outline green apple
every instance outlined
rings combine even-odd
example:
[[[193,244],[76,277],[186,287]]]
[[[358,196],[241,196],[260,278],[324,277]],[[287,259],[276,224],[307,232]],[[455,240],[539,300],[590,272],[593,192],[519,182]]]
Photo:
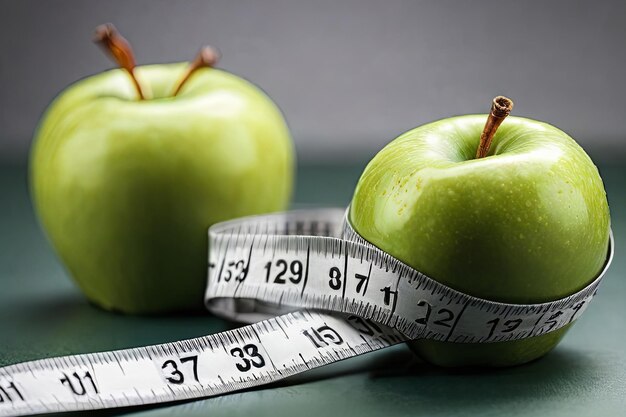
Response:
[[[494,301],[514,303],[541,303],[561,298],[583,288],[599,274],[606,259],[609,239],[609,210],[603,183],[596,167],[580,146],[564,132],[546,123],[519,117],[508,117],[495,134],[488,156],[476,159],[475,155],[487,115],[468,115],[437,121],[406,132],[383,148],[366,167],[357,185],[350,208],[349,218],[356,231],[371,243],[441,283],[470,295]],[[505,366],[528,362],[549,352],[567,331],[566,327],[545,335],[516,341],[482,344],[461,344],[423,340],[410,341],[411,348],[426,361],[443,366]]]
[[[134,73],[147,99],[140,100],[130,75],[122,69],[111,70],[85,79],[69,87],[51,105],[40,123],[31,157],[31,187],[36,211],[52,244],[71,275],[87,297],[102,308],[129,313],[147,313],[194,309],[202,306],[206,280],[207,228],[213,223],[236,217],[286,209],[289,202],[293,177],[293,149],[287,126],[278,108],[261,90],[239,77],[218,69],[197,67],[191,75],[186,63],[137,67]],[[177,96],[172,94],[181,78],[188,77]]]

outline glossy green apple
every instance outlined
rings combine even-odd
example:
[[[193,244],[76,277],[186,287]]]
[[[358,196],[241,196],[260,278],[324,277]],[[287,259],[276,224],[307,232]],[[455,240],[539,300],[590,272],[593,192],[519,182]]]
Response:
[[[495,301],[515,303],[540,303],[564,297],[584,287],[600,273],[606,258],[609,238],[609,211],[603,183],[592,161],[577,143],[562,131],[548,124],[524,118],[510,117],[504,121],[495,135],[487,158],[474,159],[487,115],[469,115],[437,121],[406,132],[381,150],[365,169],[357,185],[350,209],[350,222],[363,238],[441,283],[471,295]],[[480,365],[503,366],[523,363],[542,356],[556,345],[568,328],[541,336],[517,341],[483,344],[461,344],[420,340],[409,343],[414,351],[429,362],[446,366],[465,366]]]
[[[290,197],[293,173],[293,148],[288,130],[280,111],[265,94],[247,81],[221,70],[202,68],[193,73],[177,96],[172,97],[172,90],[187,68],[187,63],[137,67],[136,74],[146,92],[146,100],[140,100],[128,74],[118,68],[80,81],[63,92],[48,109],[38,129],[31,157],[31,186],[36,210],[51,242],[72,276],[89,299],[107,309],[131,313],[147,313],[196,308],[202,305],[206,277],[207,229],[213,223],[236,217],[286,209]]]

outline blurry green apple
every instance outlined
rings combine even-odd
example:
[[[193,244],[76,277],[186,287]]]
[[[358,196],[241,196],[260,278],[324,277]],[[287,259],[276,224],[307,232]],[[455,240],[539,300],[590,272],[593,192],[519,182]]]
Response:
[[[211,68],[218,56],[211,50],[205,48],[190,67],[184,63],[135,67],[131,48],[110,24],[99,28],[99,39],[124,69],[111,70],[76,83],[61,94],[48,109],[37,131],[31,158],[31,185],[36,211],[56,251],[74,279],[89,299],[104,308],[129,313],[148,313],[199,308],[202,304],[206,278],[207,228],[213,223],[236,217],[286,209],[289,202],[293,176],[293,150],[288,129],[279,110],[265,94],[247,81],[226,72]]]
[[[403,134],[378,153],[365,169],[356,188],[349,214],[352,225],[363,238],[439,282],[468,294],[494,301],[514,303],[538,303],[558,299],[583,288],[599,274],[606,259],[609,237],[609,209],[602,181],[592,161],[576,142],[562,131],[548,124],[524,118],[510,117],[497,130],[492,113],[486,126],[487,115],[472,115],[449,118],[419,127]],[[423,340],[409,342],[414,351],[428,362],[446,366],[505,366],[523,363],[542,356],[554,347],[567,330],[567,327],[541,336],[517,341],[482,344],[461,344]],[[513,106],[507,98],[499,97],[494,100],[494,109]],[[483,155],[475,155],[482,135],[494,144],[480,142]]]

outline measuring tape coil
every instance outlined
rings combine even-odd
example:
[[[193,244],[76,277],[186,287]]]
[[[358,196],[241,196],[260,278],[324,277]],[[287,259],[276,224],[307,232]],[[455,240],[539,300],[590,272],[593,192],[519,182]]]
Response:
[[[26,415],[40,413],[120,407],[173,401],[218,395],[273,382],[310,369],[413,339],[423,338],[460,343],[489,343],[523,339],[548,333],[575,321],[584,312],[595,293],[613,257],[612,235],[606,263],[601,274],[582,290],[560,300],[537,304],[511,304],[489,301],[462,293],[437,282],[367,242],[350,226],[343,209],[317,209],[250,217],[216,224],[209,229],[209,252],[208,281],[205,298],[207,308],[214,314],[234,321],[255,323],[236,329],[198,338],[145,347],[37,360],[0,368],[0,416]]]

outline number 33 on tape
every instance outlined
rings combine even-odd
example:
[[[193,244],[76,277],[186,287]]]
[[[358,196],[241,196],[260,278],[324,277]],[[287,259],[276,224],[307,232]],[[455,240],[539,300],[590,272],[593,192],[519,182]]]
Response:
[[[244,218],[214,225],[209,231],[209,266],[205,304],[212,313],[229,319],[253,324],[217,334],[165,344],[114,351],[43,359],[0,368],[0,416],[12,416],[64,411],[89,410],[165,402],[218,395],[268,383],[317,367],[413,339],[422,338],[463,343],[486,343],[538,336],[558,329],[577,319],[589,304],[612,258],[612,243],[603,273],[585,288],[565,298],[548,303],[524,305],[498,303],[473,297],[444,286],[406,265],[362,239],[345,220],[343,209],[322,209]]]

